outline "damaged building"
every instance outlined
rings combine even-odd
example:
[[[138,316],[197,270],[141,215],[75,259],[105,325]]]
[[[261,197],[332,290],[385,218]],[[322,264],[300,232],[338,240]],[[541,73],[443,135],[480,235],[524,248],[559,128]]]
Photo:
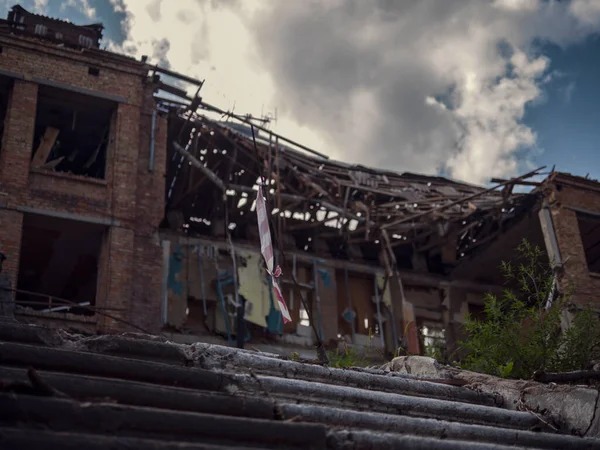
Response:
[[[91,332],[107,332],[120,327],[132,316],[139,325],[148,324],[160,316],[162,253],[157,232],[163,214],[164,178],[167,124],[165,118],[157,112],[153,96],[158,86],[158,76],[149,76],[148,64],[98,49],[102,26],[80,26],[28,13],[16,5],[0,28],[0,80],[3,123],[0,154],[1,222],[0,247],[6,259],[2,269],[8,276],[19,319],[34,321],[53,320],[65,328],[74,324]]]
[[[80,26],[31,14],[16,5],[0,28],[0,113],[3,121],[0,155],[0,251],[7,257],[2,269],[9,277],[18,320],[103,333],[133,329],[166,333],[173,342],[190,342],[216,339],[232,344],[238,340],[310,349],[317,338],[325,343],[340,341],[381,354],[393,354],[400,345],[412,353],[423,353],[425,346],[439,343],[451,351],[457,347],[466,313],[481,313],[485,293],[502,291],[505,282],[498,267],[524,238],[546,249],[554,268],[559,289],[573,281],[575,304],[598,303],[594,293],[600,281],[600,183],[552,171],[542,183],[531,180],[541,169],[511,180],[496,180],[492,189],[438,177],[385,171],[339,162],[270,131],[265,121],[223,111],[201,101],[202,82],[137,60],[99,49],[102,25]],[[260,185],[266,197],[277,262],[283,270],[279,280],[293,321],[284,324],[261,254],[255,200]]]

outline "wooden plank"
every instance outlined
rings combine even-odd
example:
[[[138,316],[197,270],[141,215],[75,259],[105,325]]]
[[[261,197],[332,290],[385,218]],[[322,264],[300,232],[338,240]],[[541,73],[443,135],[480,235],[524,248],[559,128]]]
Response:
[[[42,165],[38,167],[39,169],[50,170],[54,170],[58,164],[63,161],[65,157],[61,156],[62,157],[57,158]]]
[[[46,127],[45,132],[35,153],[31,165],[33,167],[37,167],[41,166],[45,164],[57,138],[59,133],[58,129],[51,127]]]

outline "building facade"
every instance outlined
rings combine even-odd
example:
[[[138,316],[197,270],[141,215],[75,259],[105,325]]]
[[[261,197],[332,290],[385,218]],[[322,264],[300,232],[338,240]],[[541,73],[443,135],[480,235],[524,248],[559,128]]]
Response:
[[[163,214],[166,119],[157,112],[153,96],[156,86],[148,76],[148,66],[144,63],[83,45],[77,49],[38,37],[4,30],[0,35],[0,78],[3,122],[0,158],[0,246],[6,258],[3,269],[9,276],[20,313],[30,320],[48,318],[77,323],[92,332],[124,329],[123,320],[155,330],[160,326],[161,256],[158,227]],[[60,22],[61,27],[77,32],[78,27]],[[78,311],[71,304],[86,306],[85,311]]]

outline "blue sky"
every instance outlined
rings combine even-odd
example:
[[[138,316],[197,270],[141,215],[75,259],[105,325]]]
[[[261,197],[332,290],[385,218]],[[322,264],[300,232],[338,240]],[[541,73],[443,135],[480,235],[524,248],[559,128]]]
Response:
[[[540,165],[556,165],[557,170],[584,176],[589,173],[591,178],[600,179],[600,60],[600,38],[590,37],[582,43],[563,50],[555,46],[547,46],[543,52],[551,59],[553,69],[565,74],[546,87],[546,101],[528,108],[525,120],[538,134],[538,145],[544,152],[534,160]]]
[[[420,26],[448,30],[447,49],[424,61],[419,48],[408,43],[406,53],[397,53],[397,45],[389,50],[402,64],[380,63],[364,44],[344,46],[353,39],[342,34],[345,28],[360,31],[356,22],[314,43],[310,38],[322,30],[365,13],[353,10],[351,17],[342,9],[318,11],[278,7],[286,3],[260,0],[268,6],[262,12],[263,22],[256,20],[234,0],[184,0],[169,3],[169,8],[181,7],[169,16],[159,0],[26,0],[19,2],[25,8],[79,24],[102,22],[105,27],[105,46],[137,55],[144,54],[167,61],[174,69],[207,80],[203,97],[217,106],[257,114],[277,111],[276,130],[338,159],[400,170],[446,174],[473,182],[521,173],[534,166],[555,166],[557,170],[600,179],[600,58],[600,39],[595,29],[589,27],[581,38],[564,38],[569,30],[553,35],[545,30],[541,45],[534,34],[512,42],[514,54],[522,50],[521,77],[507,98],[498,100],[492,88],[478,90],[477,96],[469,99],[466,81],[458,102],[448,107],[435,100],[467,79],[512,80],[510,73],[486,71],[477,67],[492,66],[507,55],[491,56],[469,42],[475,38],[451,27],[464,3],[447,0],[457,14],[440,10],[435,1],[429,3],[429,8],[414,7],[409,16]],[[552,16],[540,25],[540,13],[533,10],[549,0],[491,0],[520,10],[509,12],[515,23],[523,20],[523,26],[553,27]],[[491,12],[481,9],[484,2],[477,0],[469,11],[473,24],[490,22]],[[518,25],[505,23],[506,16],[499,18],[499,39],[509,39]],[[379,69],[374,73],[362,74],[361,58]],[[13,1],[0,1],[0,16],[5,17]],[[455,51],[465,64],[446,61],[448,52]],[[359,25],[374,19],[369,10]],[[396,11],[386,11],[386,22],[392,20]],[[378,39],[376,50],[388,51]],[[389,37],[407,43],[405,35]],[[237,5],[235,10],[226,10],[225,5]],[[371,40],[375,32],[365,26]],[[447,74],[457,72],[456,78],[449,80]]]

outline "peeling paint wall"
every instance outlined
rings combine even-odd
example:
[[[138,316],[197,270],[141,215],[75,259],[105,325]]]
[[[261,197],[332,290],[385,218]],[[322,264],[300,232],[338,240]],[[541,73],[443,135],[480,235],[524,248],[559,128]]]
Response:
[[[262,327],[267,327],[267,323],[266,318],[269,312],[269,292],[270,288],[267,282],[267,277],[263,266],[261,253],[241,252],[240,256],[246,260],[246,267],[238,267],[239,280],[238,278],[239,294],[244,296],[253,305],[246,308],[246,320]],[[274,302],[276,310],[279,310],[277,302]]]

